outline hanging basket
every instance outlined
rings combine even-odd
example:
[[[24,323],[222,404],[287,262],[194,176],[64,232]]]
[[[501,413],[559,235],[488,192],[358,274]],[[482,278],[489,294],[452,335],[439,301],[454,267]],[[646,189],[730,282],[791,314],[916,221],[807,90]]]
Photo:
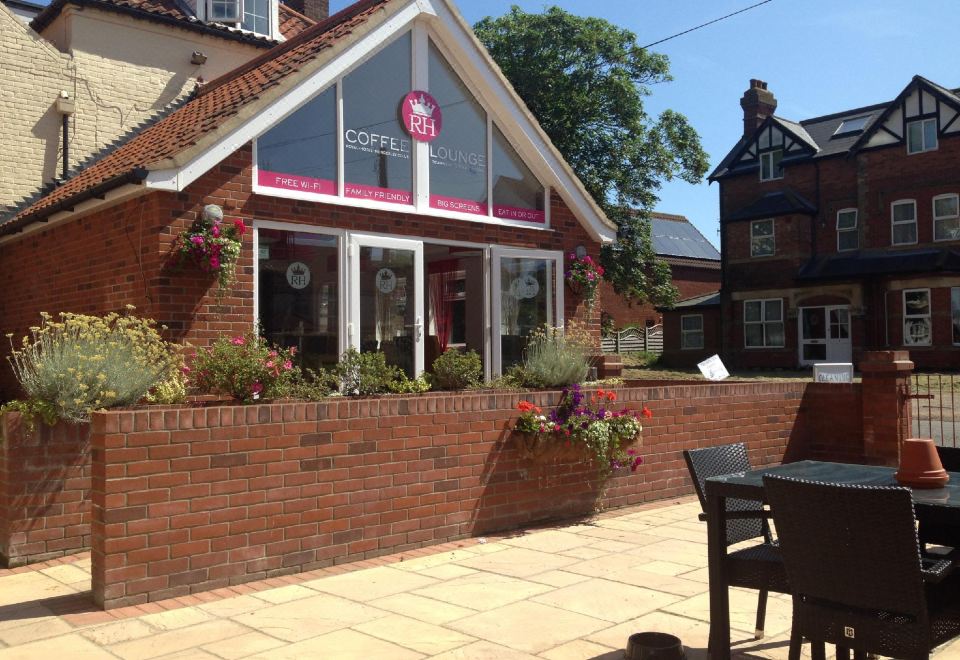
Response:
[[[568,462],[583,461],[585,457],[583,445],[565,438],[561,438],[552,433],[540,433],[522,432],[516,434],[518,451],[523,458],[540,463],[559,461]]]

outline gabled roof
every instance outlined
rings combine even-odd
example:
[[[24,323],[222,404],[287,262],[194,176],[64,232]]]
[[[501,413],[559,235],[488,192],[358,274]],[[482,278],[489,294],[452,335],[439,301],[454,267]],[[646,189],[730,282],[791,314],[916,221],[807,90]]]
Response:
[[[527,163],[549,177],[550,185],[562,192],[578,219],[597,240],[613,240],[616,228],[600,209],[459,14],[449,5],[450,0],[361,0],[200,88],[188,102],[80,172],[45,196],[21,210],[9,221],[0,225],[0,235],[9,234],[62,210],[71,211],[81,202],[103,194],[112,184],[140,183],[157,190],[180,190],[228,155],[282,118],[283,112],[273,106],[279,102],[305,101],[316,92],[345,66],[336,58],[354,45],[372,48],[426,12],[443,18],[431,24],[449,26],[471,66],[477,67],[478,85],[484,85],[495,103],[510,116],[511,124],[501,126],[519,152],[535,149],[542,155],[543,163]]]
[[[917,86],[921,86],[951,105],[960,110],[960,94],[916,74],[894,100],[795,122],[778,116],[771,116],[752,135],[741,137],[709,176],[711,181],[752,168],[736,168],[731,166],[753,141],[755,137],[770,121],[791,132],[796,138],[810,146],[813,151],[810,157],[815,159],[854,153],[863,146],[909,93]],[[865,123],[861,129],[840,134],[836,132],[845,121],[864,117]]]
[[[41,33],[60,13],[64,7],[70,4],[80,7],[91,7],[110,12],[120,13],[142,19],[218,36],[225,38],[267,47],[273,46],[277,42],[268,37],[252,33],[219,23],[201,21],[184,9],[179,0],[54,0],[33,19],[30,25],[36,32]],[[292,38],[315,22],[280,2],[279,13],[281,34],[287,39]]]
[[[651,216],[651,234],[654,250],[660,257],[675,257],[713,261],[720,261],[720,253],[685,216],[653,212]]]
[[[708,307],[715,307],[720,305],[720,292],[717,291],[678,301],[673,308],[683,310]]]
[[[789,189],[765,194],[757,200],[746,206],[725,216],[724,222],[744,221],[793,214],[799,214],[812,215],[816,213],[816,207],[800,195]]]

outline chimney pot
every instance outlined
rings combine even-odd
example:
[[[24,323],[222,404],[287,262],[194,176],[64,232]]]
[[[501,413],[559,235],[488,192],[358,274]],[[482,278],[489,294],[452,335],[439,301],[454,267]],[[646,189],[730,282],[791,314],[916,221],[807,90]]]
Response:
[[[750,135],[770,116],[774,114],[777,104],[775,96],[767,88],[767,82],[757,79],[751,79],[749,88],[742,96],[740,103],[743,110],[744,136]]]

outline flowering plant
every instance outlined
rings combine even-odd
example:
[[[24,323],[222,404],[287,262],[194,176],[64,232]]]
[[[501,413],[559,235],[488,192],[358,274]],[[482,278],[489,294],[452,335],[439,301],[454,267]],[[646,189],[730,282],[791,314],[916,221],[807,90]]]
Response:
[[[220,337],[208,348],[197,353],[194,357],[192,367],[183,367],[194,389],[204,393],[218,393],[227,394],[242,402],[249,402],[263,398],[276,398],[287,394],[300,375],[300,370],[292,363],[297,348],[282,349],[272,346],[263,338],[251,333],[230,338]]]
[[[520,432],[537,435],[538,439],[568,444],[581,444],[589,449],[602,472],[629,466],[632,472],[643,462],[636,450],[628,445],[638,438],[642,430],[641,417],[649,418],[654,415],[645,405],[640,412],[623,409],[616,410],[611,406],[617,399],[616,392],[600,389],[588,397],[577,383],[570,388],[565,388],[560,403],[556,409],[544,415],[541,409],[526,401],[520,401],[517,407],[521,414],[514,428]]]
[[[588,255],[578,258],[573,252],[568,255],[569,264],[564,276],[572,288],[579,288],[582,292],[587,304],[592,306],[596,294],[596,290],[605,272],[603,267],[597,263]]]
[[[219,209],[215,212],[206,207],[198,220],[191,225],[190,229],[180,234],[175,244],[174,253],[179,263],[190,261],[203,271],[217,274],[219,284],[222,289],[228,287],[234,282],[236,274],[236,265],[241,251],[242,237],[247,231],[242,219],[236,219],[231,222],[225,222]]]

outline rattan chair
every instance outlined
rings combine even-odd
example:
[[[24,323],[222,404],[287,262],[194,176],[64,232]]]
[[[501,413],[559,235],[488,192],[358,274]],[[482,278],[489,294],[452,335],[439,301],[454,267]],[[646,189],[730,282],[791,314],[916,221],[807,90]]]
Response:
[[[928,658],[932,648],[960,634],[960,612],[956,587],[936,588],[952,571],[953,561],[921,559],[910,492],[907,488],[827,484],[765,475],[763,484],[772,510],[787,574],[793,591],[793,626],[789,659],[800,659],[800,638],[838,646],[838,657],[847,657],[851,648],[859,658],[869,653],[911,660]]]
[[[960,526],[925,521],[921,521],[918,528],[918,533],[922,548],[926,550],[928,544],[947,546],[955,549],[960,548]],[[960,448],[954,447],[937,447],[937,451],[943,467],[947,472],[960,472]]]
[[[759,593],[756,623],[755,638],[760,640],[763,636],[768,591],[789,593],[786,576],[778,548],[772,538],[762,503],[757,501],[726,499],[727,512],[755,512],[756,518],[727,520],[727,546],[755,539],[762,539],[760,543],[728,553],[726,568],[729,586],[757,589]],[[706,511],[705,484],[706,478],[751,470],[745,445],[740,443],[693,450],[685,450],[683,454],[703,510]],[[705,521],[705,514],[701,514],[700,518]]]

